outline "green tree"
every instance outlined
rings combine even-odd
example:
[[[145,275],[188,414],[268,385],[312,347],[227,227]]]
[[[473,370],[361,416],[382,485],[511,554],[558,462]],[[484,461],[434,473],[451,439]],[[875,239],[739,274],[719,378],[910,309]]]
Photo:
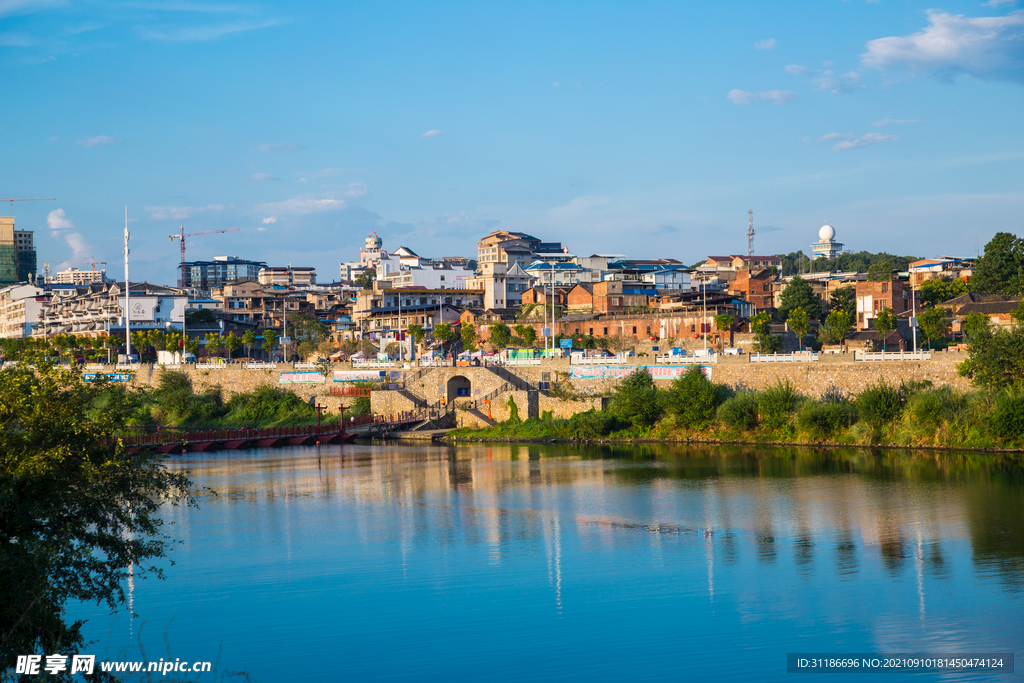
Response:
[[[802,350],[803,338],[807,333],[809,325],[809,317],[807,311],[803,308],[795,308],[790,313],[787,322],[789,328],[798,336],[800,350]]]
[[[714,322],[718,331],[724,333],[731,332],[735,318],[731,315],[727,314],[719,314],[714,317]],[[718,347],[719,353],[721,353],[725,342],[724,338],[720,335]]]
[[[532,346],[536,340],[537,336],[536,329],[532,326],[525,326],[525,328],[520,336],[527,345]]]
[[[433,334],[435,338],[443,344],[450,344],[455,338],[455,331],[450,323],[440,323],[434,327]]]
[[[229,334],[224,337],[223,342],[224,347],[227,349],[229,358],[233,357],[236,352],[240,349],[243,343],[242,339],[234,334],[234,332],[229,332]]]
[[[856,291],[854,286],[844,286],[833,290],[829,297],[829,312],[840,310],[847,314],[850,321],[856,319]]]
[[[675,415],[680,423],[688,428],[703,429],[709,424],[715,414],[718,392],[716,387],[708,380],[701,367],[693,366],[684,375],[674,380],[666,392],[665,403],[669,411]]]
[[[354,280],[354,284],[368,290],[369,289],[373,289],[373,285],[376,278],[376,269],[371,268],[364,271]]]
[[[932,307],[917,316],[918,322],[921,330],[928,340],[929,350],[931,349],[931,343],[933,339],[940,339],[946,336],[950,327],[946,317],[946,310],[940,307]]]
[[[461,330],[461,338],[463,342],[463,350],[470,352],[474,352],[477,350],[476,341],[478,337],[475,326],[464,323]]]
[[[886,349],[886,339],[898,326],[898,319],[896,315],[890,308],[886,307],[877,313],[874,319],[874,326],[882,340],[884,352]]]
[[[139,331],[131,333],[131,340],[134,351],[139,355],[140,359],[149,346],[149,341],[147,333],[143,331]],[[58,348],[62,348],[59,345]]]
[[[1010,315],[1012,319],[1019,323],[1024,323],[1024,299],[1018,304],[1017,308],[1011,311]]]
[[[297,342],[308,341],[315,347],[330,337],[326,326],[313,315],[306,311],[301,311],[296,313],[289,315],[289,326],[291,334]]]
[[[425,338],[426,333],[423,327],[417,324],[413,324],[408,326],[408,332],[412,337],[414,341],[417,345],[422,344]]]
[[[67,623],[64,609],[69,602],[78,601],[106,604],[112,611],[125,605],[124,585],[130,573],[163,577],[155,564],[165,557],[170,539],[163,532],[163,504],[194,503],[189,494],[191,483],[182,475],[169,472],[156,454],[130,454],[115,437],[126,427],[131,401],[107,399],[100,410],[94,407],[100,394],[110,389],[101,383],[84,383],[78,373],[49,371],[39,367],[37,373],[0,371],[0,497],[0,653],[4,669],[13,665],[18,654],[82,652],[85,647],[81,622]]]
[[[111,352],[121,346],[121,339],[110,335],[106,335],[103,340],[103,346],[108,350],[108,363],[111,362]]]
[[[978,338],[985,337],[990,337],[993,331],[991,322],[988,316],[980,312],[976,311],[968,314],[965,318],[962,324],[962,330],[965,337],[965,341],[971,342]]]
[[[661,405],[658,399],[658,391],[649,372],[645,368],[640,367],[625,378],[615,390],[611,404],[611,410],[619,418],[641,429],[650,427],[660,418],[662,411]]]
[[[755,340],[758,353],[764,353],[764,354],[776,352],[781,348],[781,340],[776,336],[771,334],[771,330],[772,316],[767,312],[762,312],[750,319],[750,328],[755,336]]]
[[[1024,240],[1010,233],[999,231],[985,247],[984,254],[977,259],[970,284],[971,291],[989,293],[1024,294]]]
[[[782,292],[779,310],[779,316],[783,321],[787,321],[791,311],[800,308],[806,311],[808,318],[816,320],[820,318],[822,310],[820,298],[814,293],[810,283],[798,276],[792,279]]]
[[[273,351],[276,345],[278,339],[278,335],[276,331],[272,329],[264,329],[262,333],[263,340],[263,349],[268,355],[268,359],[273,359]]]
[[[892,272],[896,269],[896,265],[891,258],[883,258],[871,264],[867,272],[867,279],[870,281],[890,281],[892,278]]]
[[[205,347],[208,354],[210,357],[216,356],[220,349],[222,344],[222,340],[218,333],[207,333],[205,336]]]
[[[256,331],[251,329],[242,334],[242,341],[245,346],[247,357],[251,358],[251,351],[256,342]]]
[[[527,329],[529,329],[528,326],[520,323],[512,326],[512,330],[513,330],[516,336],[522,339],[525,334]]]
[[[1024,382],[1024,325],[1015,325],[1007,329],[993,330],[991,325],[976,327],[971,334],[968,348],[969,354],[968,360],[958,365],[957,369],[960,374],[971,378],[976,385],[991,389],[1009,388]]]
[[[184,347],[187,352],[195,357],[198,352],[199,346],[199,339],[196,337],[190,337],[185,340]]]
[[[846,311],[842,309],[835,309],[830,312],[825,322],[825,328],[826,334],[840,344],[845,340],[850,333],[852,328],[852,316]]]
[[[182,337],[180,333],[175,331],[170,331],[164,338],[163,350],[171,352],[177,352],[181,351],[181,343]]]
[[[926,281],[920,285],[919,290],[922,302],[926,306],[933,306],[961,295],[968,291],[968,283],[963,279],[959,279],[948,282],[937,278],[926,280]]]
[[[511,344],[512,336],[509,326],[503,323],[498,322],[491,325],[489,329],[491,334],[490,339],[491,343],[498,349],[505,348]]]

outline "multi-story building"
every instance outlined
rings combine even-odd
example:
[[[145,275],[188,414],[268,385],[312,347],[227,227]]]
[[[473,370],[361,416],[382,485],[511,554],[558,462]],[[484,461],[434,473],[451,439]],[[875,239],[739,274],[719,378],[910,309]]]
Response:
[[[709,256],[704,265],[706,267],[721,269],[730,269],[734,270],[776,267],[780,272],[782,267],[781,258],[777,256],[763,256],[731,255],[729,256]]]
[[[498,309],[515,308],[523,304],[523,294],[528,290],[533,278],[521,268],[518,262],[513,261],[511,267],[501,262],[486,262],[479,265],[479,272],[466,279],[466,288],[471,289],[483,290],[484,294],[484,308],[489,309]]]
[[[69,268],[65,270],[51,275],[44,275],[44,284],[62,284],[85,285],[98,282],[103,282],[107,280],[105,269],[101,270],[80,270],[76,268]]]
[[[774,300],[772,284],[773,278],[770,269],[761,267],[750,269],[737,269],[736,274],[736,279],[730,283],[730,293],[748,302],[758,311],[774,308]]]
[[[283,267],[265,267],[259,270],[257,278],[258,282],[263,285],[284,286],[310,286],[316,284],[316,272],[314,267],[294,267],[290,265]]]
[[[239,279],[256,279],[261,269],[266,268],[266,263],[246,260],[230,256],[218,256],[212,261],[204,261],[184,262],[179,265],[178,288],[208,291],[221,286],[228,282]]]
[[[58,334],[70,334],[95,337],[109,335],[124,335],[126,325],[125,316],[126,300],[124,282],[102,282],[75,288],[74,294],[67,292],[61,296],[53,296],[44,306],[39,323],[32,335],[50,337]],[[143,283],[131,283],[128,321],[132,331],[153,329],[166,330],[181,328],[188,299],[184,290]]]
[[[375,283],[373,288],[358,291],[352,314],[352,320],[355,328],[362,336],[372,339],[392,339],[408,330],[408,325],[417,324],[430,331],[439,321],[452,322],[458,319],[461,308],[483,308],[484,292],[480,290],[448,289],[391,288],[388,283]],[[454,311],[454,316],[437,317],[446,307]]]
[[[0,286],[20,282],[26,282],[37,273],[37,258],[34,243],[34,231],[15,230],[15,217],[0,217]]]
[[[946,280],[965,279],[969,280],[973,274],[974,264],[973,260],[961,258],[944,256],[938,256],[932,259],[923,259],[912,262],[908,265],[911,285],[916,289],[925,281],[929,279],[941,279]]]
[[[39,322],[44,306],[51,296],[44,288],[30,284],[17,284],[0,289],[0,338],[22,338],[29,337]]]
[[[922,307],[919,292],[912,291],[907,283],[900,279],[881,281],[865,281],[856,283],[856,307],[857,315],[856,328],[862,330],[870,329],[872,319],[876,317],[879,312],[887,308],[893,311],[897,316],[911,311],[915,306],[913,297],[917,297],[916,308],[919,312]]]
[[[608,280],[598,283],[579,283],[570,290],[567,296],[567,304],[570,312],[594,313],[615,313],[630,309],[639,309],[647,306],[649,302],[648,296],[644,294],[631,294],[624,290],[623,281],[613,280]]]

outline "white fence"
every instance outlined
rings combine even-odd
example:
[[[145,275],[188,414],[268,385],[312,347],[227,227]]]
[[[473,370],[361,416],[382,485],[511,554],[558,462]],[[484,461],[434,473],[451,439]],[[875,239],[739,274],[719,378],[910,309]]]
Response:
[[[352,364],[353,368],[389,368],[395,366],[395,361],[386,360],[370,360],[366,361],[353,361]]]
[[[781,362],[813,362],[819,360],[819,355],[814,352],[796,352],[789,354],[748,354],[749,362],[754,363]]]
[[[247,362],[243,364],[243,369],[273,369],[277,367],[277,363],[273,362]]]
[[[228,367],[228,363],[197,363],[195,367],[198,369],[224,369]]]
[[[503,359],[500,364],[506,366],[537,366],[541,365],[541,359],[537,358],[533,359]]]
[[[588,356],[574,355],[570,357],[570,365],[604,365],[627,364],[627,356],[602,357],[596,356],[586,357]]]
[[[443,367],[451,365],[451,361],[440,358],[421,358],[418,362],[419,367]]]
[[[699,357],[695,356],[671,355],[662,355],[654,357],[656,364],[718,364],[718,355],[711,355]]]
[[[296,369],[317,369],[317,363],[306,362],[297,362],[292,365]]]
[[[920,351],[916,353],[912,352],[870,352],[854,351],[854,361],[892,361],[905,360],[909,361],[930,360],[932,352]]]

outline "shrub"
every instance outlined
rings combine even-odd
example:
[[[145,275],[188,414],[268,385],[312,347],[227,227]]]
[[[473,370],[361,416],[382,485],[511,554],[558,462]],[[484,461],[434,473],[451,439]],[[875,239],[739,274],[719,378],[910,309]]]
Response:
[[[576,414],[565,421],[568,433],[571,437],[584,438],[598,438],[606,436],[616,429],[617,424],[613,415],[592,409],[585,412]]]
[[[509,417],[506,422],[514,424],[520,422],[518,406],[513,397],[510,394],[507,404],[509,411]]]
[[[960,418],[966,408],[967,402],[966,397],[955,392],[949,387],[942,387],[937,389],[928,389],[917,391],[908,400],[906,409],[914,427],[933,430],[945,422],[953,423]]]
[[[885,425],[896,421],[903,411],[904,399],[902,392],[895,387],[888,384],[883,380],[877,384],[869,387],[859,394],[856,400],[856,406],[859,417],[876,431]]]
[[[370,414],[371,410],[371,397],[363,396],[357,398],[352,406],[348,407],[345,411],[345,417],[359,417]]]
[[[1017,440],[1024,436],[1024,395],[1014,390],[1006,390],[997,397],[994,409],[989,416],[989,426],[992,432],[1001,439],[1010,440]]]
[[[718,407],[717,414],[717,419],[727,426],[744,429],[752,429],[757,425],[758,409],[758,403],[757,396],[754,392],[742,391],[729,398]]]
[[[855,407],[847,401],[832,401],[824,403],[807,402],[797,414],[797,425],[799,429],[813,439],[818,440],[828,439],[842,432],[856,422],[857,416]]]
[[[765,427],[771,430],[778,429],[786,425],[795,409],[800,398],[794,385],[787,379],[780,379],[775,385],[760,392],[758,399],[758,408],[761,419]]]
[[[643,368],[639,368],[623,380],[617,388],[612,401],[611,410],[616,416],[638,428],[650,427],[661,417],[662,407],[658,399],[658,391],[649,372]]]
[[[234,394],[226,404],[228,421],[253,425],[257,424],[276,423],[305,419],[316,418],[316,412],[314,408],[303,401],[294,393],[272,385],[261,385],[250,391]]]
[[[692,428],[704,428],[713,417],[719,401],[716,386],[709,381],[700,367],[692,367],[682,376],[674,380],[665,397],[668,410],[676,415],[682,425]]]

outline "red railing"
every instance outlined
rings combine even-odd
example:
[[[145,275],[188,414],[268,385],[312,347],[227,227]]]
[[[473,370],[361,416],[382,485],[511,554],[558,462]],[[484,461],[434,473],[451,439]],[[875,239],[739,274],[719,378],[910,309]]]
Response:
[[[330,386],[330,396],[370,396],[372,390],[369,388],[338,386]]]

